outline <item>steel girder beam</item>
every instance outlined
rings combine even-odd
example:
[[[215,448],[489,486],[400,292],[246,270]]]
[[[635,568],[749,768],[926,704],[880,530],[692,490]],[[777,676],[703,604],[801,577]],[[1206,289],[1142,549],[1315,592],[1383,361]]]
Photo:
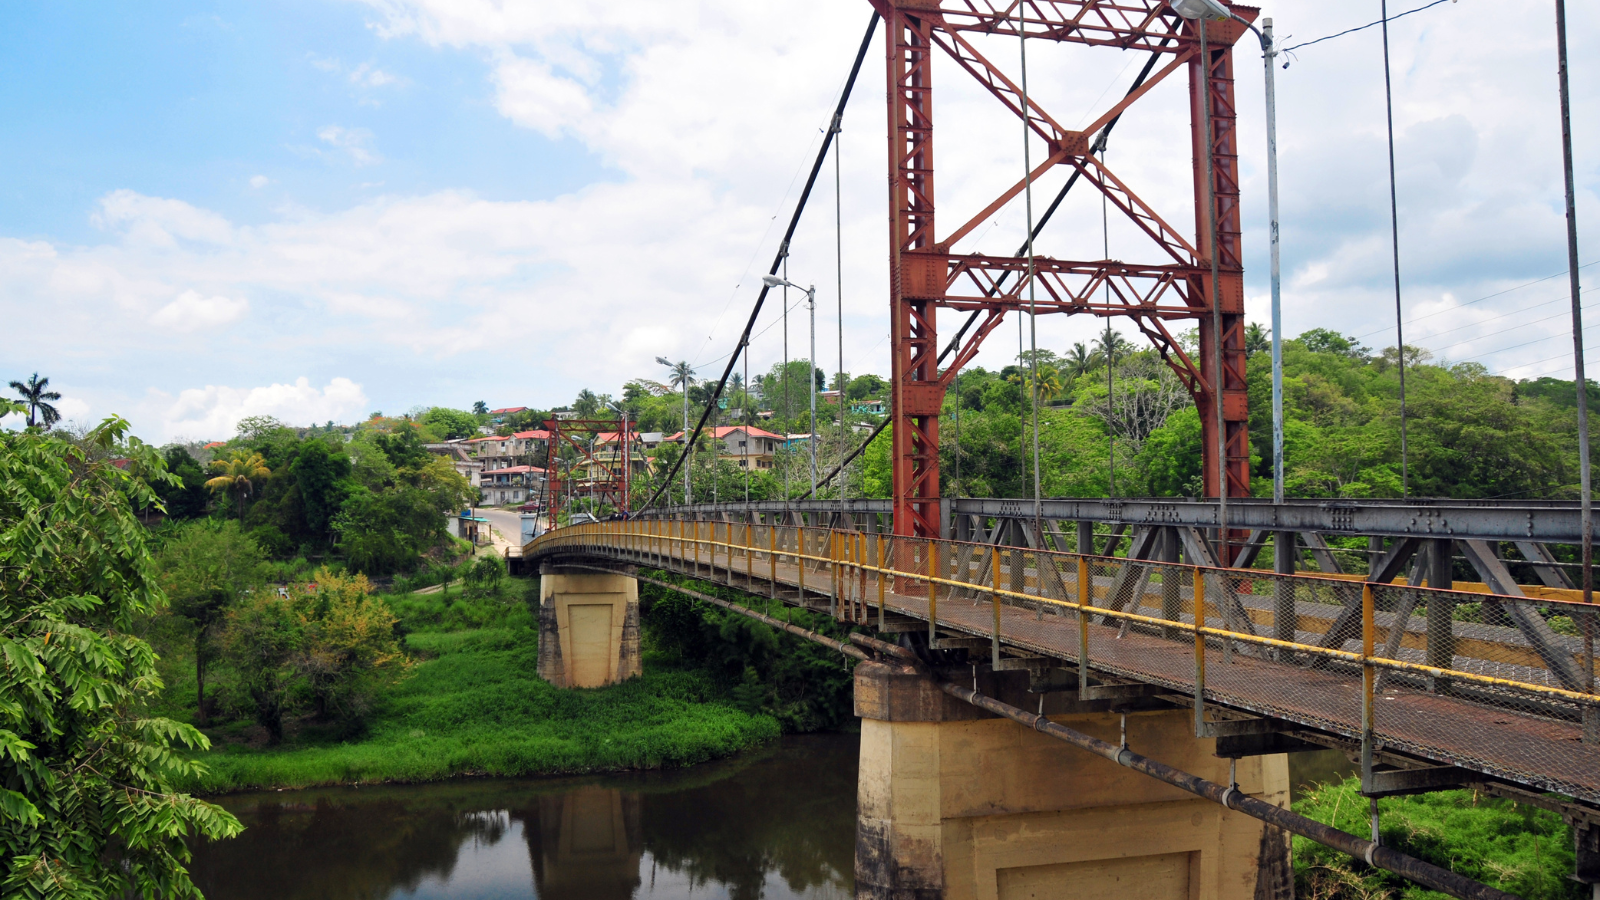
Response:
[[[1562,501],[1378,500],[1296,500],[1277,505],[1268,501],[1236,498],[1229,501],[1230,529],[1278,531],[1323,535],[1441,538],[1568,544],[1581,543],[1578,503]],[[1041,512],[1045,520],[1139,525],[1148,524],[1215,529],[1219,521],[1216,501],[1176,498],[1128,499],[1044,499]],[[857,515],[890,515],[894,508],[891,500],[855,499],[843,500],[774,501],[661,508],[640,514],[647,517],[687,515],[697,517],[738,509],[741,515],[775,515],[796,510],[819,511],[843,508]],[[976,517],[986,520],[1033,519],[1032,500],[963,498],[945,501],[951,517]],[[1326,544],[1313,538],[1306,541],[1314,552]]]
[[[1249,474],[1237,137],[1231,50],[1244,28],[1234,21],[1210,26],[1204,59],[1195,25],[1177,16],[1163,0],[1021,0],[869,0],[885,20],[889,132],[892,490],[895,534],[928,537],[939,535],[939,416],[947,386],[1007,312],[1024,310],[1023,289],[1045,294],[1038,311],[1128,316],[1153,343],[1193,396],[1205,423],[1206,494],[1249,497]],[[1069,165],[1140,229],[1169,261],[1160,265],[1070,262],[1034,256],[1032,280],[1023,261],[952,253],[953,246],[1026,187],[1022,180],[942,238],[935,230],[931,59],[936,48],[946,54],[1046,143],[1047,153],[1030,180],[1058,165]],[[1081,132],[1066,129],[986,56],[969,40],[973,34],[1020,34],[1036,40],[1158,51],[1171,54],[1171,61],[1138,89],[1122,97]],[[1091,137],[1168,76],[1185,67],[1189,75],[1195,188],[1195,238],[1185,237],[1092,154]],[[989,313],[944,372],[938,371],[937,311],[940,307]],[[1188,357],[1163,322],[1182,318],[1199,319],[1203,349],[1198,360]],[[1216,460],[1215,411],[1220,407],[1225,424],[1224,467]],[[1213,307],[1221,314],[1220,355],[1210,349]],[[955,294],[959,282],[971,282],[977,296]],[[1258,11],[1241,5],[1236,11],[1252,20]],[[1002,291],[1007,273],[1020,274]]]

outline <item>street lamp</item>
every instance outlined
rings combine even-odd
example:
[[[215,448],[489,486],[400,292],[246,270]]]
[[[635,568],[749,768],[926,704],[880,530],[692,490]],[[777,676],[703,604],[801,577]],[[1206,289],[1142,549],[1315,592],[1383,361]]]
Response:
[[[660,364],[666,366],[680,377],[683,391],[683,424],[681,433],[684,444],[682,465],[684,470],[685,502],[686,507],[692,502],[691,495],[690,468],[688,464],[689,444],[689,435],[687,427],[688,417],[688,404],[687,391],[692,370],[687,367],[687,363],[682,363],[684,371],[678,371],[678,367],[662,356],[657,356],[656,361]]]
[[[808,387],[810,398],[810,418],[808,443],[810,450],[811,495],[815,500],[818,484],[818,478],[816,448],[817,429],[816,424],[816,355],[815,332],[815,287],[802,288],[798,285],[783,278],[772,275],[763,275],[763,283],[770,287],[789,287],[806,292],[810,319],[810,373]]]
[[[1274,58],[1277,54],[1274,44],[1272,18],[1263,18],[1261,29],[1233,13],[1218,0],[1172,0],[1171,7],[1179,15],[1192,20],[1211,21],[1237,20],[1257,35],[1263,52],[1265,75],[1265,93],[1270,230],[1270,280],[1271,296],[1273,432],[1274,503],[1284,503],[1282,384],[1280,241],[1276,133]]]

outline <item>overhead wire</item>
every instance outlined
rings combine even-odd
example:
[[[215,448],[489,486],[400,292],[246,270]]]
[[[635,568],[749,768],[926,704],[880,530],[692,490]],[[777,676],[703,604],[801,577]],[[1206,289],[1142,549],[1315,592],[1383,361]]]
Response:
[[[1520,290],[1547,281],[1568,275],[1568,270],[1564,269],[1562,271],[1543,277],[1438,311],[1407,319],[1406,324],[1413,324],[1436,316],[1458,311],[1462,308]],[[1358,340],[1385,332],[1388,329],[1384,328],[1354,336],[1353,339]],[[1600,264],[1599,259],[1580,266],[1579,270]]]
[[[1333,39],[1380,25],[1420,12],[1446,2],[1456,2],[1456,0],[1434,0],[1422,6],[1391,17],[1386,16],[1382,19],[1333,34],[1287,47],[1279,52],[1288,53],[1294,50]],[[1289,63],[1286,59],[1284,68],[1288,67]]]

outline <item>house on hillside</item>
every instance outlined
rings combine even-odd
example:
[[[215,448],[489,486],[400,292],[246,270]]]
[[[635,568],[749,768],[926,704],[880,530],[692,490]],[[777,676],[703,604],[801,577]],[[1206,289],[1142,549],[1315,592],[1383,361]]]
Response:
[[[502,424],[507,417],[516,413],[526,412],[528,407],[514,407],[489,410],[490,421],[497,425]]]
[[[544,481],[544,469],[521,465],[482,472],[480,490],[483,503],[487,505],[521,504],[539,497]]]
[[[742,426],[721,426],[710,429],[712,439],[716,441],[718,459],[728,461],[741,468],[762,469],[772,469],[774,456],[784,440],[783,436],[754,427]],[[665,438],[666,442],[683,443],[683,432]]]
[[[468,480],[473,487],[480,487],[479,476],[483,465],[473,456],[467,439],[454,439],[441,442],[424,444],[425,448],[431,453],[449,459],[456,471]]]

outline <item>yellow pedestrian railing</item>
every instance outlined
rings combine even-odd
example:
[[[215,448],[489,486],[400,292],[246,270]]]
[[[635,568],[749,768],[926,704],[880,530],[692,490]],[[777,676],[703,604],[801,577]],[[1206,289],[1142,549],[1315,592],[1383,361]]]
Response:
[[[843,621],[882,628],[888,617],[925,619],[931,647],[940,634],[988,638],[990,663],[1016,656],[1067,661],[1089,671],[1165,686],[1193,698],[1197,716],[1213,701],[1600,802],[1600,696],[1596,696],[1594,637],[1600,630],[1600,607],[1567,601],[1361,582],[1313,574],[1284,575],[1252,569],[1229,569],[789,525],[668,519],[588,523],[549,532],[523,548],[527,558],[591,557],[668,570],[766,595],[809,599]]]

